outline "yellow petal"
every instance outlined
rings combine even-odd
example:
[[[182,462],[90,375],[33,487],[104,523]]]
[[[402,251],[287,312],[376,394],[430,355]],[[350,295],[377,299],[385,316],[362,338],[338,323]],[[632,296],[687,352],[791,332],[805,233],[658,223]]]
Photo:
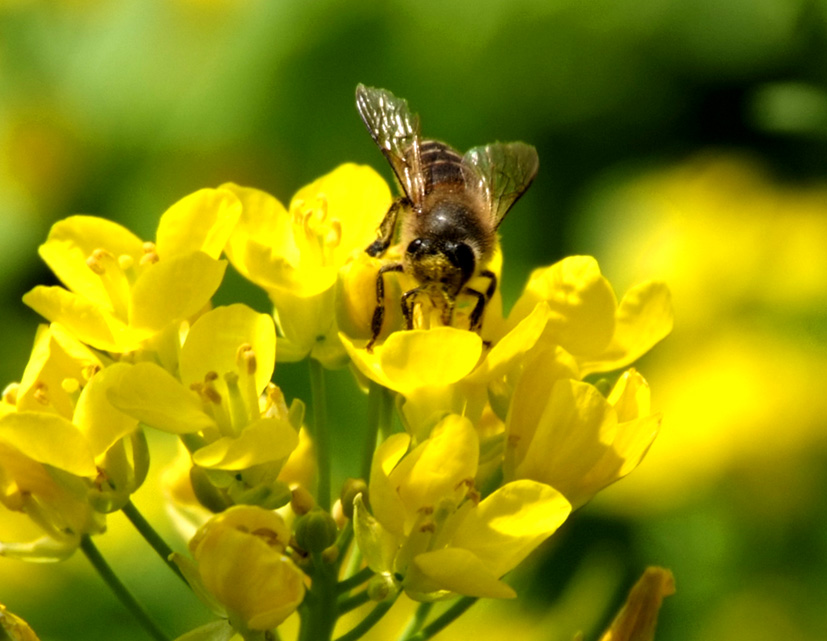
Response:
[[[121,373],[119,384],[109,391],[109,399],[115,407],[148,425],[167,432],[182,434],[216,427],[215,423],[203,410],[198,397],[162,368],[152,363],[142,362],[134,365]]]
[[[490,381],[505,375],[522,356],[535,345],[544,330],[550,315],[549,306],[544,302],[539,302],[528,316],[520,320],[515,327],[503,337],[493,346],[480,365],[469,377],[469,382],[480,383]]]
[[[319,198],[324,198],[329,216],[338,220],[341,225],[341,238],[336,249],[335,263],[338,269],[354,251],[363,251],[376,237],[376,231],[389,208],[392,202],[391,192],[386,182],[372,167],[347,163],[338,167],[331,172],[299,190],[291,201],[290,210],[294,210],[300,202],[308,203]]]
[[[413,598],[440,590],[445,590],[468,596],[491,598],[513,598],[517,595],[511,587],[499,580],[478,557],[468,550],[453,547],[424,553],[416,556],[411,565],[404,584],[406,589]]]
[[[275,262],[282,261],[290,265],[299,265],[299,251],[293,239],[293,225],[292,220],[284,206],[274,197],[260,190],[241,186],[231,183],[226,183],[220,187],[235,194],[242,204],[242,213],[238,224],[230,238],[226,248],[227,255],[234,267],[247,278],[266,289],[281,284],[274,278],[271,270]]]
[[[470,373],[477,364],[482,352],[482,341],[476,333],[451,327],[439,327],[427,330],[413,330],[393,333],[382,345],[376,347],[375,351],[380,359],[381,367],[390,388],[404,395],[415,389],[422,387],[449,385],[458,381]]]
[[[673,313],[670,290],[663,282],[649,282],[634,287],[625,294],[616,312],[616,323],[614,335],[610,343],[603,352],[580,359],[580,365],[584,376],[589,373],[610,371],[624,367],[634,362],[670,333],[673,326]]]
[[[214,260],[202,252],[197,251],[188,254],[178,255],[162,260],[146,269],[136,281],[132,289],[132,304],[129,324],[137,328],[159,331],[171,322],[188,318],[203,308],[221,284],[227,262]]]
[[[234,193],[228,190],[218,189],[201,189],[183,198],[171,206],[161,217],[156,237],[156,251],[162,260],[196,251],[200,251],[215,259],[219,258],[241,214],[242,205]]]
[[[111,306],[110,294],[99,276],[89,268],[86,261],[95,250],[105,250],[116,259],[122,256],[129,256],[134,264],[138,264],[143,254],[143,243],[139,238],[117,223],[105,219],[89,216],[73,216],[56,223],[52,226],[46,242],[39,249],[39,254],[63,283],[72,291],[97,305],[107,307]]]
[[[94,476],[96,472],[95,462],[88,443],[80,432],[71,422],[57,415],[34,412],[18,412],[0,416],[0,441],[14,447],[32,460],[58,468],[79,476]]]
[[[30,410],[35,411],[53,411],[70,420],[74,411],[74,397],[63,388],[66,381],[74,381],[82,386],[89,372],[102,367],[100,359],[88,348],[71,335],[59,323],[48,326],[43,325],[39,327],[32,352],[22,377],[17,393],[16,411]]]
[[[193,455],[193,462],[203,467],[230,470],[242,470],[252,466],[285,458],[298,446],[298,435],[294,428],[286,421],[274,418],[261,418],[245,427],[237,438],[224,437],[197,450]]]
[[[524,457],[516,469],[517,478],[528,478],[549,484],[562,492],[575,507],[579,507],[604,485],[592,476],[596,473],[603,475],[609,462],[604,457],[609,451],[616,432],[617,420],[614,410],[594,386],[571,380],[561,380],[554,385],[551,397],[541,417]],[[524,442],[517,445],[525,448]]]
[[[274,371],[276,354],[276,335],[272,316],[261,314],[241,303],[216,308],[202,315],[192,326],[181,350],[180,363],[181,380],[185,386],[202,381],[208,372],[217,372],[221,378],[226,373],[239,371],[238,351],[241,346],[249,345],[255,355],[255,389],[259,394],[271,379]],[[224,387],[224,380],[220,378],[215,383],[220,387]]]
[[[126,326],[126,322],[100,306],[93,304],[88,299],[59,287],[38,286],[23,296],[23,302],[50,321],[59,323],[80,341],[98,349],[119,353],[135,349],[140,345],[140,341],[149,335],[145,332],[137,332]]]
[[[557,530],[571,512],[571,505],[558,491],[545,484],[528,480],[521,480],[508,483],[491,494],[474,509],[469,511],[455,533],[450,545],[469,550],[482,560],[492,574],[499,577],[513,569],[529,555],[536,547]]]
[[[373,513],[386,529],[395,534],[403,535],[406,517],[405,507],[400,498],[396,487],[389,477],[391,472],[408,449],[410,442],[410,437],[406,434],[394,434],[384,441],[377,449],[372,460],[372,466],[369,484],[369,498]]]
[[[347,361],[346,353],[339,339],[336,323],[336,306],[335,289],[331,287],[309,296],[300,295],[289,289],[279,288],[270,291],[270,296],[276,310],[280,332],[285,338],[279,340],[278,359],[283,362],[293,362],[303,359],[309,355],[331,368],[344,365]]]
[[[549,304],[550,316],[546,331],[547,341],[560,345],[573,354],[590,354],[599,353],[606,348],[614,333],[616,300],[608,281],[601,275],[596,259],[586,256],[573,256],[565,259],[547,268],[535,270],[531,276],[523,294],[515,305],[509,317],[509,322],[512,326],[530,313],[538,302],[545,301]]]
[[[417,518],[421,509],[435,507],[441,500],[449,499],[458,504],[468,491],[464,482],[475,477],[479,459],[479,438],[468,418],[450,414],[433,430],[432,435],[402,459],[389,475],[390,481],[406,508],[406,533]]]
[[[137,429],[139,420],[116,409],[109,400],[109,390],[120,387],[122,376],[133,367],[125,363],[115,363],[95,374],[80,394],[75,410],[73,422],[88,441],[93,455],[97,457],[106,451],[119,439]]]

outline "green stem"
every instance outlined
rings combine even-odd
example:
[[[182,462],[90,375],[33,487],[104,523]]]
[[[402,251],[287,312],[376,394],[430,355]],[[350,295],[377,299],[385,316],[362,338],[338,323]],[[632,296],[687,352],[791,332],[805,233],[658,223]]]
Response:
[[[128,519],[143,537],[163,560],[172,571],[187,585],[189,585],[178,567],[170,558],[173,553],[173,551],[138,510],[130,499],[122,509],[122,511]]]
[[[459,599],[441,615],[425,627],[418,633],[408,639],[407,641],[426,641],[446,627],[472,606],[477,601],[477,597],[463,597]]]
[[[369,580],[374,574],[370,567],[366,567],[338,583],[337,590],[340,594],[347,592]]]
[[[80,547],[84,554],[104,581],[120,601],[133,615],[148,634],[158,641],[169,641],[169,637],[157,626],[148,613],[123,584],[108,564],[92,541],[90,535],[84,535],[81,539]]]
[[[332,565],[324,562],[320,554],[313,554],[314,571],[312,577],[311,587],[305,599],[306,606],[300,610],[301,622],[298,641],[328,641],[332,636],[336,621],[338,617],[336,568]]]
[[[415,612],[411,617],[406,627],[399,637],[399,641],[407,641],[412,636],[420,630],[432,608],[433,603],[425,602],[420,604]]]
[[[371,600],[367,589],[366,589],[350,597],[342,599],[338,602],[338,613],[341,615],[359,607]]]
[[[369,613],[353,628],[348,632],[339,637],[334,641],[355,641],[360,638],[372,628],[385,615],[395,602],[396,596],[380,603]]]
[[[326,396],[323,366],[317,360],[310,358],[309,363],[312,401],[313,405],[313,433],[317,455],[318,469],[318,480],[317,503],[324,510],[329,512],[331,504],[330,499],[330,447],[327,426]]]

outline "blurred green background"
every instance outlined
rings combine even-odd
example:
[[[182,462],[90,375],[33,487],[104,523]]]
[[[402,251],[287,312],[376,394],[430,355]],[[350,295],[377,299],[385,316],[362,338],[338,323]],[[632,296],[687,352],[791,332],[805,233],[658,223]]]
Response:
[[[672,286],[677,316],[675,333],[639,364],[665,417],[663,432],[640,469],[584,508],[513,579],[522,595],[518,603],[477,605],[457,629],[486,638],[570,639],[578,629],[594,639],[647,563],[674,570],[679,593],[665,602],[658,634],[660,640],[827,639],[826,401],[827,333],[827,2],[821,0],[531,0],[305,2],[282,0],[0,0],[0,382],[20,380],[38,320],[19,300],[26,290],[53,279],[35,253],[53,221],[77,212],[109,217],[151,240],[159,215],[180,196],[227,181],[260,187],[287,203],[295,190],[347,160],[369,164],[391,176],[353,107],[356,83],[389,88],[421,114],[424,134],[463,149],[494,140],[522,139],[537,146],[542,164],[537,180],[501,228],[505,257],[504,300],[514,302],[530,270],[575,253],[594,254],[619,293],[644,278],[666,279]],[[79,555],[60,566],[27,566],[0,558],[0,601],[28,620],[44,639],[144,639]],[[176,635],[207,619],[205,611],[156,560],[117,514],[100,545],[129,585]],[[135,501],[181,549],[163,512],[156,484],[140,490]],[[278,366],[275,378],[289,396],[309,397],[305,365]],[[244,300],[264,311],[267,300],[232,274],[219,293],[218,302]],[[337,402],[364,407],[345,371],[331,377]],[[338,444],[347,446],[349,426],[343,412]],[[156,445],[168,455],[173,444],[160,438]]]

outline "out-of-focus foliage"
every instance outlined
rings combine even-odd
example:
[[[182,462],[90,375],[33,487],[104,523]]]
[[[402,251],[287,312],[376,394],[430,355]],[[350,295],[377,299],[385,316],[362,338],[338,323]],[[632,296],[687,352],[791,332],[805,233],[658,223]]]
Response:
[[[473,609],[456,633],[514,634],[515,616],[536,639],[569,639],[579,628],[595,639],[644,565],[657,563],[674,569],[679,592],[663,606],[658,639],[817,639],[826,637],[827,525],[821,499],[827,486],[824,406],[827,195],[823,182],[827,165],[827,4],[822,0],[502,0],[339,3],[249,0],[5,0],[0,9],[0,382],[20,379],[38,320],[19,300],[24,292],[50,279],[35,252],[54,220],[78,213],[107,216],[150,238],[160,213],[185,194],[230,181],[263,189],[285,202],[298,188],[346,161],[368,163],[391,177],[355,112],[353,92],[358,82],[392,89],[421,113],[424,133],[463,149],[494,140],[522,139],[537,146],[542,166],[536,182],[501,227],[504,249],[503,296],[508,309],[531,268],[571,253],[595,254],[620,292],[645,277],[669,281],[677,310],[675,334],[642,366],[655,391],[652,405],[666,416],[660,438],[638,471],[574,516],[534,567],[511,578],[532,596],[526,604]],[[0,600],[26,619],[43,639],[107,639],[123,616],[119,606],[77,556],[58,568],[0,563]],[[182,588],[169,589],[165,567],[146,567],[144,543],[112,515],[109,557],[150,609],[169,622],[199,608]],[[245,300],[261,311],[270,311],[266,299],[230,274],[219,292],[218,302]],[[279,365],[275,376],[289,398],[306,395],[304,367]],[[165,530],[162,506],[143,505],[155,482],[152,474],[135,502]],[[332,393],[354,394],[345,376],[331,381]],[[78,629],[90,611],[97,613],[100,629]],[[142,638],[139,630],[124,628],[118,638]],[[335,445],[349,446],[345,428]]]

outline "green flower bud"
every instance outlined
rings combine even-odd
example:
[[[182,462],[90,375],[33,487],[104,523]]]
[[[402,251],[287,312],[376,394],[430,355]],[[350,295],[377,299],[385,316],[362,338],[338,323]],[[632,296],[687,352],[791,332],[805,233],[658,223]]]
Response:
[[[314,508],[296,521],[294,530],[296,542],[301,549],[311,553],[320,553],[335,542],[338,534],[336,523],[330,514],[318,508]]]
[[[353,502],[358,494],[362,494],[363,500],[368,504],[367,496],[368,488],[366,482],[362,479],[358,479],[348,478],[343,485],[340,497],[341,499],[342,511],[346,518],[351,519],[353,515]]]

